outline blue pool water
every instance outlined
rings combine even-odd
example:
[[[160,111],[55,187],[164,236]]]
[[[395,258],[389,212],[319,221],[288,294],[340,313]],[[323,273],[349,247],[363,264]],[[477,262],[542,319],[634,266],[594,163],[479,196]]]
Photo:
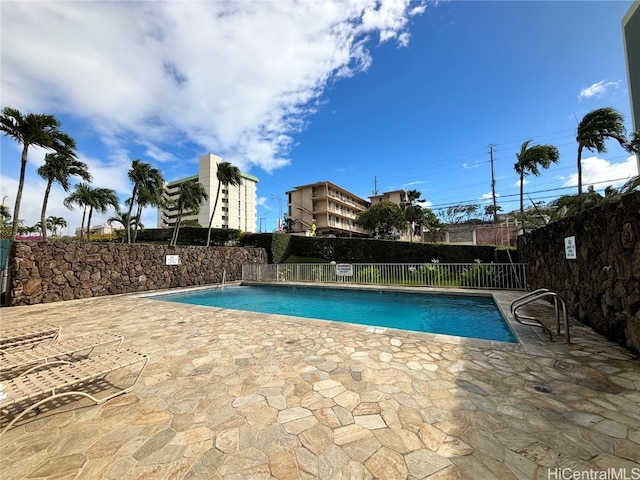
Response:
[[[375,326],[508,342],[517,342],[491,297],[362,290],[283,286],[233,286],[220,289],[201,290],[192,292],[160,295],[151,297],[159,300],[265,313],[329,320]]]

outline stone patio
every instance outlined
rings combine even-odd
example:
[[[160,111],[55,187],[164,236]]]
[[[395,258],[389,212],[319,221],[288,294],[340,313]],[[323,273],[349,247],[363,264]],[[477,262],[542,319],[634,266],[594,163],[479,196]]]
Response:
[[[133,391],[95,407],[83,399],[15,427],[0,438],[0,477],[4,479],[337,479],[484,479],[640,478],[640,362],[637,357],[581,326],[572,324],[572,344],[548,343],[532,330],[519,328],[520,345],[219,309],[165,302],[133,294],[1,309],[1,328],[44,322],[62,325],[62,338],[100,331],[123,334],[127,347],[150,355],[149,365]],[[540,301],[526,308],[552,325],[553,307]],[[496,292],[495,296],[504,311],[521,292]],[[627,477],[586,477],[590,472],[625,473]]]

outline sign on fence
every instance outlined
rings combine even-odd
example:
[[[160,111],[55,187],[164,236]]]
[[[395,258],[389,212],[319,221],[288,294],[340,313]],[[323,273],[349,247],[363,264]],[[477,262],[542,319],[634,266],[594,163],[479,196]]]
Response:
[[[353,276],[353,266],[350,264],[336,264],[336,275],[339,276]]]

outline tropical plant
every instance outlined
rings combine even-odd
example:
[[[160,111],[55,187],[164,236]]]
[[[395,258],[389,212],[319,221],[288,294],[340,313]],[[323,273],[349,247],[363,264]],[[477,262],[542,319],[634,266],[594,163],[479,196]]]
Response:
[[[426,201],[420,198],[422,192],[415,190],[404,191],[405,197],[404,201],[400,205],[404,215],[404,219],[408,222],[409,228],[409,237],[411,242],[413,241],[413,237],[415,233],[415,224],[422,224],[424,220],[424,212],[422,206],[417,203],[423,203]]]
[[[7,221],[11,220],[12,217],[7,207],[3,202],[0,206],[0,222],[1,222],[3,226]]]
[[[240,185],[242,179],[240,170],[228,162],[222,162],[218,164],[217,169],[216,176],[218,180],[218,185],[215,199],[208,227],[208,230],[206,246],[210,246],[211,231],[215,213],[218,202],[221,186],[223,185],[228,188],[229,185],[236,186]]]
[[[619,142],[621,146],[628,149],[627,145],[626,130],[624,126],[624,116],[612,107],[605,107],[588,112],[579,123],[576,138],[578,145],[577,165],[578,173],[578,196],[581,212],[584,208],[582,193],[582,153],[584,148],[596,153],[606,153],[606,148],[605,141],[610,138],[614,139]]]
[[[60,121],[51,115],[37,114],[23,114],[15,108],[5,107],[0,118],[0,131],[22,144],[21,163],[18,186],[14,208],[13,218],[18,219],[24,185],[29,146],[37,146],[63,154],[74,155],[73,151],[76,147],[75,140],[60,130]],[[11,239],[15,239],[18,229],[18,223],[13,222]]]
[[[180,226],[184,212],[189,212],[196,215],[199,212],[201,204],[209,198],[202,184],[201,184],[194,179],[183,182],[180,186],[180,192],[172,209],[179,211],[174,225],[174,229],[170,244],[172,246],[176,245],[179,233]]]
[[[425,232],[431,233],[432,237],[432,241],[435,242],[437,235],[445,231],[445,225],[441,221],[439,217],[430,209],[426,208],[424,211],[424,220],[423,227]]]
[[[101,213],[106,213],[110,206],[115,209],[119,209],[119,198],[114,190],[106,188],[96,188],[90,190],[91,195],[90,198],[88,215],[87,220],[87,241],[90,241],[90,227],[92,215],[94,211]]]
[[[477,218],[473,216],[476,215],[480,209],[480,204],[457,204],[447,207],[447,209],[438,211],[439,215],[443,218],[444,222],[448,224],[471,223]]]
[[[121,224],[123,228],[123,232],[126,232],[127,226],[128,218],[127,214],[123,212],[117,207],[115,214],[107,219],[107,223],[111,226],[116,222]],[[132,219],[130,223],[130,227],[136,231],[140,228],[144,228],[142,224],[137,224],[136,219]],[[126,240],[126,233],[121,236],[121,241],[124,243]]]
[[[634,131],[631,135],[630,139],[626,146],[626,148],[630,153],[634,153],[640,159],[640,129]]]
[[[514,166],[515,170],[520,177],[520,213],[524,214],[524,178],[530,173],[535,176],[539,176],[540,172],[539,168],[548,169],[551,164],[559,162],[559,153],[556,147],[551,145],[536,145],[530,146],[531,140],[527,140],[521,146],[520,152],[516,154],[517,160]]]
[[[113,207],[116,211],[119,207],[119,200],[114,190],[103,188],[94,188],[85,182],[75,185],[75,190],[72,194],[65,198],[63,203],[67,208],[72,209],[75,203],[83,208],[83,214],[80,235],[82,239],[84,231],[85,216],[87,220],[86,234],[87,240],[90,240],[90,225],[93,212],[106,213],[109,207]]]
[[[83,183],[76,184],[72,193],[63,200],[63,203],[66,208],[73,210],[75,205],[77,205],[83,209],[83,212],[79,238],[83,237],[87,210],[91,199],[91,192],[92,188],[88,183],[82,182]]]
[[[68,225],[66,220],[62,217],[53,216],[49,216],[46,220],[47,229],[48,229],[52,232],[52,236],[58,236],[58,228],[62,232],[64,228]]]
[[[37,169],[37,173],[48,182],[45,189],[41,213],[41,223],[44,224],[45,220],[47,204],[53,182],[58,182],[67,193],[70,187],[70,176],[76,176],[86,181],[91,181],[92,178],[88,171],[87,164],[76,159],[75,154],[67,152],[60,153],[56,153],[45,154],[45,163]],[[43,232],[43,239],[46,239],[46,228]]]
[[[159,206],[162,202],[162,196],[164,184],[164,179],[160,170],[156,169],[150,164],[142,162],[137,159],[132,161],[132,166],[128,173],[129,178],[133,184],[133,188],[131,197],[127,202],[129,208],[127,214],[127,218],[125,227],[127,227],[127,243],[132,243],[131,230],[132,225],[139,226],[143,207],[152,206]],[[135,204],[137,207],[137,211],[134,222],[132,222],[132,212]],[[135,236],[133,240],[135,243]]]
[[[384,200],[359,213],[356,219],[356,224],[378,235],[390,234],[394,228],[401,231],[405,228],[407,223],[404,218],[404,214],[398,205],[390,201]]]

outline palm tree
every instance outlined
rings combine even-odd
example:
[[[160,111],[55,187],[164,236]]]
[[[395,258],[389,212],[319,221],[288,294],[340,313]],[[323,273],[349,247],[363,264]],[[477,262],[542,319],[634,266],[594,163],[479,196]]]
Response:
[[[423,224],[424,214],[423,208],[416,203],[422,203],[426,200],[420,198],[421,196],[421,192],[416,190],[410,190],[405,192],[405,199],[400,205],[404,215],[404,219],[409,223],[409,235],[411,243],[415,232],[415,223]]]
[[[90,190],[90,194],[89,209],[87,223],[87,241],[90,241],[90,226],[92,215],[94,210],[100,213],[106,213],[110,206],[118,210],[119,206],[119,198],[114,190],[106,188],[96,188]]]
[[[123,231],[127,229],[127,214],[123,212],[118,208],[116,211],[114,216],[108,218],[107,222],[110,226],[115,222],[120,223],[123,227]],[[135,219],[131,219],[130,228],[133,228],[136,232],[139,228],[143,228],[142,223],[138,224]],[[121,238],[122,243],[124,243],[126,239],[125,235]]]
[[[80,231],[80,238],[82,238],[84,233],[84,228],[87,210],[91,201],[92,191],[92,187],[87,183],[83,182],[79,184],[76,184],[73,192],[63,200],[63,204],[72,211],[75,204],[83,208],[83,213]]]
[[[215,199],[208,227],[208,230],[206,246],[208,247],[210,244],[211,233],[214,216],[218,201],[222,184],[227,187],[230,185],[235,186],[239,186],[242,180],[241,173],[239,169],[228,162],[221,162],[217,167],[217,171],[216,175],[218,180],[218,185]]]
[[[23,115],[19,110],[5,106],[0,117],[0,131],[22,144],[21,165],[18,187],[15,201],[13,218],[18,219],[24,183],[29,146],[36,146],[62,153],[71,154],[76,147],[75,140],[60,130],[60,122],[53,115],[35,114],[29,114]],[[19,225],[14,221],[11,238],[15,240]]]
[[[46,220],[46,224],[48,229],[52,231],[52,236],[58,236],[58,226],[61,232],[67,225],[67,221],[63,217],[49,216]]]
[[[131,215],[133,210],[134,204],[138,204],[138,212],[136,216],[138,223],[144,206],[150,206],[157,205],[161,200],[164,180],[160,170],[154,168],[149,164],[136,159],[132,161],[132,166],[128,173],[128,177],[133,183],[133,189],[131,197],[128,202],[129,208],[127,214],[127,225],[131,226]],[[131,243],[131,229],[127,227],[127,243]]]
[[[133,227],[134,235],[132,240],[134,244],[137,239],[137,235],[140,229],[144,228],[141,219],[143,208],[150,207],[162,207],[165,203],[165,199],[163,195],[163,187],[161,183],[159,188],[149,188],[148,186],[144,186],[138,191],[137,206],[137,211],[134,219],[131,220],[130,225]]]
[[[520,175],[520,214],[524,214],[523,190],[524,182],[524,177],[530,173],[536,176],[540,175],[539,167],[546,169],[550,167],[551,163],[557,163],[559,160],[559,153],[556,147],[551,145],[539,145],[529,146],[532,140],[527,140],[521,146],[520,153],[516,154],[518,161],[514,164],[515,171]]]
[[[582,167],[581,162],[583,149],[586,148],[592,152],[605,153],[606,149],[605,141],[609,138],[613,138],[619,142],[622,147],[627,148],[626,130],[624,126],[624,116],[612,107],[606,107],[594,110],[586,114],[578,125],[577,135],[578,149],[577,163],[578,173],[578,194],[581,212],[583,210],[582,193]]]
[[[70,185],[69,181],[71,176],[76,176],[86,181],[91,181],[92,178],[88,171],[87,164],[76,159],[74,153],[63,152],[65,153],[53,153],[45,155],[45,162],[42,166],[38,168],[37,173],[43,178],[47,180],[47,185],[45,189],[44,198],[41,213],[41,223],[45,224],[45,219],[48,200],[52,185],[55,181],[61,185],[65,192],[69,191]],[[46,229],[43,233],[43,239],[46,239]]]
[[[636,156],[640,157],[640,129],[633,131],[630,140],[627,144],[626,149],[631,153],[637,154]]]
[[[180,186],[180,192],[175,204],[175,208],[178,212],[170,245],[174,246],[176,245],[179,233],[179,229],[184,211],[196,214],[199,212],[201,204],[208,199],[208,196],[203,185],[197,182],[198,181],[194,179],[182,183]]]

